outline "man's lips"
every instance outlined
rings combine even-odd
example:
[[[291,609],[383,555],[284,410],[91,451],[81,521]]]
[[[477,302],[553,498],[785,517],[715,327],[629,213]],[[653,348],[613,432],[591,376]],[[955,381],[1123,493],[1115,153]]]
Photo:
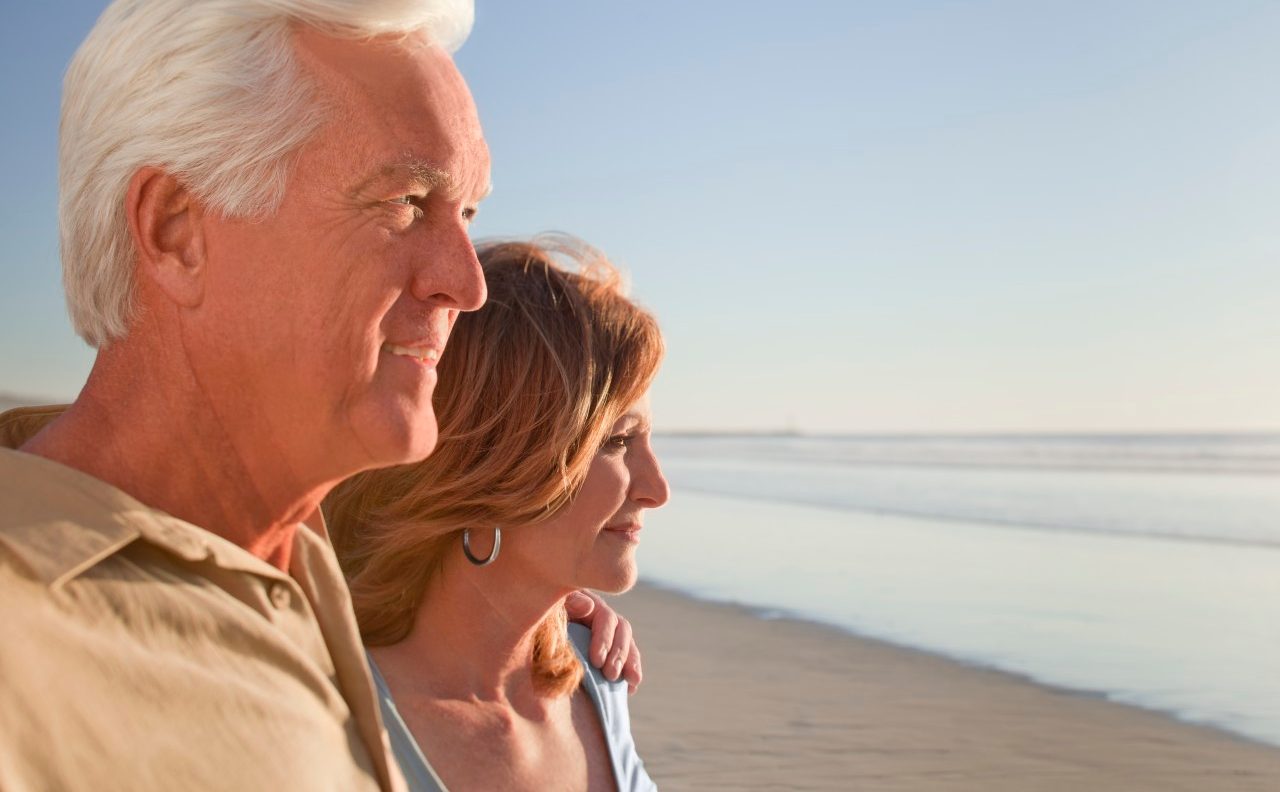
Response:
[[[390,354],[409,358],[425,366],[433,368],[439,359],[441,351],[440,347],[432,344],[397,344],[388,342],[382,345],[382,349]]]

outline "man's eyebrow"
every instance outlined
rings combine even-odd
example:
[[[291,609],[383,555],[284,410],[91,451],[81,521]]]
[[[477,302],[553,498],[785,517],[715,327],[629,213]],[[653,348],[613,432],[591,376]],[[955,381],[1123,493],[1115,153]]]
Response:
[[[441,189],[451,192],[456,188],[456,181],[452,174],[444,170],[422,163],[410,163],[398,167],[407,171],[413,179],[425,187],[433,189]]]
[[[424,162],[410,161],[383,165],[356,186],[353,192],[358,194],[366,191],[378,184],[398,180],[410,180],[427,189],[441,189],[452,192],[457,182],[449,172]]]
[[[357,194],[362,193],[381,183],[407,179],[428,190],[442,190],[448,193],[456,193],[459,189],[457,181],[450,172],[427,163],[418,161],[408,161],[384,165],[359,184],[353,192]],[[492,190],[492,183],[488,182],[478,196],[474,199],[474,203],[478,203],[488,197]]]

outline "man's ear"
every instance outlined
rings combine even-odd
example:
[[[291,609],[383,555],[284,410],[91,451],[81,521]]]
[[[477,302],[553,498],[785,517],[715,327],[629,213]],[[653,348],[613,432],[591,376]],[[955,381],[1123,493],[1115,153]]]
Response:
[[[182,182],[159,168],[147,166],[135,172],[129,183],[125,206],[128,222],[138,259],[138,276],[149,280],[178,305],[188,308],[198,306],[203,298],[206,267],[202,220],[204,211],[202,203]]]

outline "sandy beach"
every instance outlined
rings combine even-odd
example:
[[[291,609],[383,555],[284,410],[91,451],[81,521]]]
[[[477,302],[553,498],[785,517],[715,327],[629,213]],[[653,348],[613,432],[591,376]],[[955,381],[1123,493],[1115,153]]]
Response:
[[[908,791],[991,790],[1152,792],[1280,789],[1280,750],[1092,696],[1047,688],[1009,674],[966,666],[949,660],[798,621],[761,619],[746,609],[697,601],[643,584],[616,602],[632,621],[644,651],[645,684],[632,701],[633,730],[653,779],[664,789],[838,789]]]

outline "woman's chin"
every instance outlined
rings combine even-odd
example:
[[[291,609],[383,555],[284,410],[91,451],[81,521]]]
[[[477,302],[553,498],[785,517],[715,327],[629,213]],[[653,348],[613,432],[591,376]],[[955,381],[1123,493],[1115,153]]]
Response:
[[[605,593],[615,595],[622,594],[633,588],[638,579],[638,570],[634,564],[630,564],[616,570],[607,579],[600,581],[601,585],[594,585],[589,587]]]

